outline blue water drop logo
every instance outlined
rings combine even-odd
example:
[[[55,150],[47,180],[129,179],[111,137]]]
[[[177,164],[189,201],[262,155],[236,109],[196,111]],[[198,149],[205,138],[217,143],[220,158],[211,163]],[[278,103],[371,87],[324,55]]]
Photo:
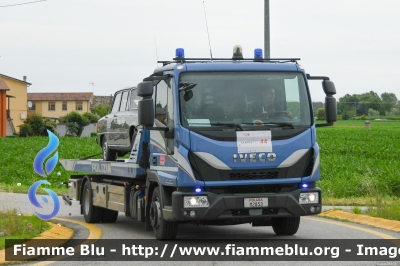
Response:
[[[58,161],[58,152],[56,152],[54,156],[49,159],[48,160],[45,165],[46,173],[44,173],[43,164],[45,160],[49,155],[55,151],[59,144],[59,140],[58,139],[51,131],[47,130],[49,138],[49,142],[47,146],[40,151],[38,153],[35,158],[34,163],[34,168],[35,172],[44,177],[45,177],[53,171]]]
[[[43,166],[45,159],[49,156],[55,151],[59,144],[59,140],[51,131],[47,130],[49,138],[49,142],[47,146],[37,153],[33,165],[35,172],[44,177],[47,177],[54,169],[57,164],[58,160],[58,151],[50,158],[49,158],[45,164],[45,172]],[[42,214],[36,211],[35,212],[36,215],[43,220],[48,220],[52,218],[58,214],[60,207],[60,203],[58,197],[56,193],[49,189],[43,188],[50,196],[54,204],[52,212],[49,214]],[[38,208],[43,209],[43,207],[38,201],[36,197],[36,193],[39,186],[43,184],[51,184],[46,180],[41,180],[36,182],[29,188],[28,193],[28,197],[32,205]],[[48,198],[42,194],[41,198],[45,204],[49,204]]]

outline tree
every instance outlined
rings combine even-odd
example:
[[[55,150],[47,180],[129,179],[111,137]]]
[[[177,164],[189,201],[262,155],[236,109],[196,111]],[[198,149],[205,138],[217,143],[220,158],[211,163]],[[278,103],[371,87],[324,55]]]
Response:
[[[42,115],[41,115],[37,113],[33,113],[32,115],[28,116],[26,120],[25,119],[24,124],[28,124],[30,125],[31,133],[28,135],[32,135],[41,136],[44,130],[44,123]]]
[[[101,104],[99,104],[94,107],[93,112],[99,116],[100,117],[102,117],[108,114],[109,113],[110,105],[111,104],[109,104],[105,106]]]
[[[89,125],[90,121],[85,117],[81,115],[77,112],[76,111],[72,111],[66,115],[61,119],[61,122],[65,123],[67,127],[69,133],[70,133],[77,136],[81,136],[84,127],[88,125]]]
[[[320,108],[324,108],[324,103],[322,102],[313,102],[312,104],[314,112],[314,116],[318,115],[317,114],[317,110]]]
[[[99,116],[96,114],[87,112],[82,115],[82,116],[87,119],[90,123],[97,123],[99,119]]]
[[[379,117],[379,113],[380,115],[379,111],[377,111],[371,108],[369,108],[368,111],[368,116],[373,117]]]
[[[48,118],[43,118],[42,115],[38,114],[39,113],[35,113],[33,114],[28,116],[24,123],[20,128],[20,135],[23,136],[48,136],[48,134],[47,130],[48,130],[54,133],[56,132],[56,124]]]
[[[396,105],[398,100],[397,99],[396,95],[393,93],[386,93],[386,92],[381,94],[381,97],[384,103],[384,109],[386,112],[390,112]]]
[[[325,109],[323,108],[319,108],[317,111],[317,120],[325,120]]]
[[[350,95],[351,94],[347,94],[343,97],[339,98],[338,107],[338,114],[344,115],[345,112],[352,110],[356,110],[357,103],[359,102],[359,99],[356,94]]]
[[[385,111],[383,107],[382,101],[378,94],[372,91],[371,91],[367,93],[364,93],[359,96],[362,103],[357,106],[357,114],[360,115],[367,115],[369,109],[371,108],[375,110],[378,110],[381,115],[385,115]]]

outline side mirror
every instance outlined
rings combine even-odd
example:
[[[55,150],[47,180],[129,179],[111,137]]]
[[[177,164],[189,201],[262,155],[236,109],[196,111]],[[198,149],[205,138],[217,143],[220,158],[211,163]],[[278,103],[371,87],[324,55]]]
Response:
[[[329,124],[331,124],[337,121],[337,105],[336,100],[333,96],[329,95],[328,94],[325,98],[325,104],[326,122]]]
[[[323,88],[324,91],[326,95],[330,95],[331,96],[336,94],[336,91],[335,86],[333,82],[329,80],[323,80],[322,84]]]
[[[148,97],[152,97],[153,93],[153,83],[150,81],[146,81],[138,84],[137,89],[137,95],[144,98]]]
[[[154,109],[154,103],[152,98],[153,92],[153,82],[149,81],[145,81],[138,84],[137,89],[137,95],[144,98],[138,102],[138,124],[144,127],[149,126],[147,127],[152,127],[154,123],[154,116],[155,118]]]

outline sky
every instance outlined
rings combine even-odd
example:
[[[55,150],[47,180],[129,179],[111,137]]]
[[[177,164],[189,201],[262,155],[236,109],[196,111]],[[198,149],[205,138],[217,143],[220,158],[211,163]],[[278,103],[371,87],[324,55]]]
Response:
[[[210,57],[210,46],[214,58],[231,58],[234,44],[242,45],[244,58],[252,57],[255,48],[264,48],[264,0],[172,0],[168,1],[154,0],[50,0],[22,5],[15,5],[36,0],[0,0],[0,74],[20,79],[26,76],[29,83],[28,92],[92,92],[96,95],[110,95],[122,88],[136,85],[153,72],[159,60],[171,60],[175,55],[175,48],[185,48],[185,57]],[[400,100],[400,84],[393,79],[400,76],[400,1],[392,0],[366,1],[362,0],[270,0],[270,53],[272,58],[301,58],[299,62],[310,75],[327,76],[335,83],[338,99],[346,94],[358,94],[373,91],[379,94],[385,92],[394,93]],[[310,81],[311,96],[313,101],[325,101],[321,81]]]

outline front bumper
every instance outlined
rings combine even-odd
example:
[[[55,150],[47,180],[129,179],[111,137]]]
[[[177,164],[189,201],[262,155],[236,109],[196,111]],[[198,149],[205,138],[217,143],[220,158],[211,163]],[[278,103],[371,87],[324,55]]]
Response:
[[[321,189],[317,187],[310,189],[298,189],[291,192],[269,193],[234,194],[217,194],[210,192],[203,192],[198,194],[176,191],[172,193],[172,215],[171,220],[178,221],[204,221],[227,220],[253,220],[259,220],[263,218],[300,216],[314,215],[320,213],[322,208],[321,199]],[[183,196],[199,196],[207,195],[210,205],[206,208],[183,208]],[[301,192],[319,192],[319,203],[315,204],[299,204],[299,196]],[[244,198],[264,198],[268,198],[268,206],[252,208],[244,208]],[[189,216],[190,211],[195,211],[196,215],[193,217]]]

